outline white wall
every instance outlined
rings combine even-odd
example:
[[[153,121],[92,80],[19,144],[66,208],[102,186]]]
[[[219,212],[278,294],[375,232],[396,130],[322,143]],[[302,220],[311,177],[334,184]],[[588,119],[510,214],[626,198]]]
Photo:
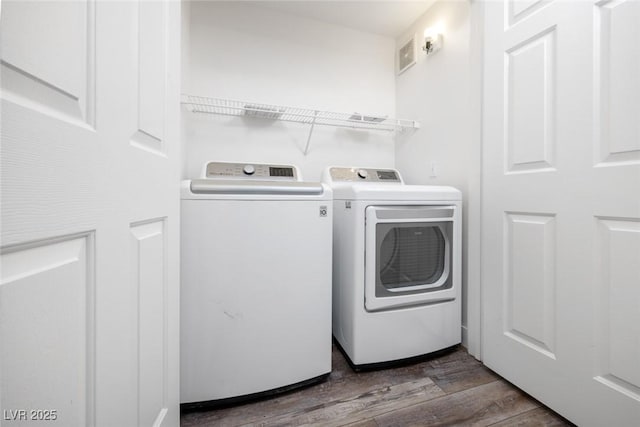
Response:
[[[188,51],[183,68],[183,93],[263,103],[307,107],[343,112],[395,116],[394,39],[365,33],[240,2],[191,2],[190,9]],[[394,167],[393,133],[322,127],[316,127],[307,157],[303,154],[309,129],[307,125],[238,117],[214,116],[184,113],[186,148],[184,177],[197,176],[206,160],[290,163],[300,166],[304,179],[318,180],[323,169],[330,165]]]
[[[463,230],[463,341],[468,346],[469,303],[469,287],[473,285],[472,294],[479,286],[479,275],[476,270],[470,278],[470,263],[475,259],[469,250],[470,234],[468,225],[479,210],[479,198],[470,194],[470,188],[474,188],[475,174],[479,175],[480,150],[478,141],[472,128],[478,124],[473,115],[477,113],[474,108],[471,79],[470,23],[471,9],[468,1],[438,1],[401,36],[396,39],[397,47],[402,46],[412,34],[417,34],[417,39],[421,44],[425,29],[440,24],[443,28],[443,48],[429,57],[418,47],[417,63],[396,78],[397,117],[417,118],[421,123],[421,128],[398,139],[396,146],[396,165],[408,184],[450,185],[459,188],[464,195]],[[436,176],[432,176],[431,164],[435,164]],[[479,325],[474,311],[474,328]]]

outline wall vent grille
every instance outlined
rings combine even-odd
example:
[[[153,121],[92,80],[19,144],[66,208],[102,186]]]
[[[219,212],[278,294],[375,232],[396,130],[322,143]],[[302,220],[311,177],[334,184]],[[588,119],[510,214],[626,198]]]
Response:
[[[399,68],[398,73],[399,75],[416,63],[416,45],[415,43],[416,37],[414,36],[406,42],[398,51],[398,64]]]

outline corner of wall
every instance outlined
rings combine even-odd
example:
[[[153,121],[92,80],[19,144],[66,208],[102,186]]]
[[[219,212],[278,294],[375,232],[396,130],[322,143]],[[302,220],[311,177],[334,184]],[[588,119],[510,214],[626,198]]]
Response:
[[[451,2],[441,0],[436,2],[396,40],[396,50],[412,33],[417,35],[417,44],[421,43],[424,29],[440,25],[443,29],[443,48],[429,57],[418,47],[415,65],[396,77],[396,112],[399,117],[421,121],[421,129],[397,140],[395,145],[396,165],[409,184],[450,185],[460,189],[464,196],[463,227],[463,343],[472,355],[480,357],[480,320],[479,259],[481,151],[480,147],[481,113],[478,71],[482,68],[480,63],[481,30],[478,12],[482,7],[481,2],[471,0]]]

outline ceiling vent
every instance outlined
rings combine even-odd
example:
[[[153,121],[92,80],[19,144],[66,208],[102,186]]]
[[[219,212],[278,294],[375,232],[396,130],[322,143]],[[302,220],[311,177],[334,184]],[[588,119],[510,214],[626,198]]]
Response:
[[[398,51],[398,74],[402,73],[416,63],[416,37],[415,35],[405,43]]]

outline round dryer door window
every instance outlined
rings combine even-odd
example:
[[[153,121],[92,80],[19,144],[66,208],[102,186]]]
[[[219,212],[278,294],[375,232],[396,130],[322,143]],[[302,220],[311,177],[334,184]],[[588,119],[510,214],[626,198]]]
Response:
[[[384,231],[378,229],[379,235],[386,232],[382,239],[380,246],[379,268],[380,282],[385,289],[393,289],[425,284],[434,284],[442,277],[445,267],[445,258],[446,242],[443,234],[439,227],[428,227],[402,224],[393,226]],[[382,224],[378,224],[378,228],[387,228]]]
[[[419,223],[376,223],[376,297],[394,296],[403,293],[431,292],[451,287],[451,281],[447,280],[449,276],[450,250],[448,239],[450,232],[451,223],[417,222]]]

